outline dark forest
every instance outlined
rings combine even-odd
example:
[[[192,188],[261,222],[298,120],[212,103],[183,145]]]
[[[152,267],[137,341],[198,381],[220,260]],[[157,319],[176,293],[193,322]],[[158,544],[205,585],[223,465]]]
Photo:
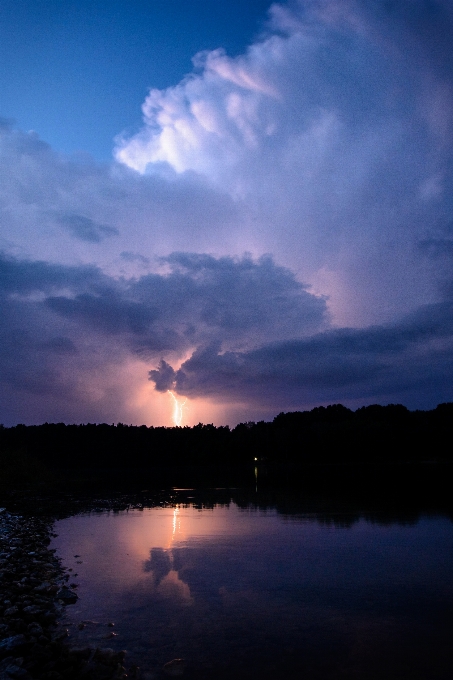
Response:
[[[0,451],[4,457],[9,452],[18,452],[29,459],[54,469],[92,469],[96,468],[145,469],[154,466],[209,465],[237,465],[258,463],[297,464],[353,463],[451,462],[453,458],[452,440],[453,430],[453,403],[444,403],[429,411],[410,411],[402,405],[373,405],[360,408],[355,412],[339,404],[317,407],[310,411],[281,413],[271,422],[252,422],[242,423],[233,428],[201,423],[192,427],[158,427],[136,426],[119,423],[115,425],[103,424],[66,425],[62,423],[33,426],[18,425],[8,428],[0,426]]]

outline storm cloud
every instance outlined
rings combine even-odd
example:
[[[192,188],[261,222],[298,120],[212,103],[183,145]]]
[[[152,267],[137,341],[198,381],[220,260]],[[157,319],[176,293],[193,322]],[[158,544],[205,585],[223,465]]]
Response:
[[[93,367],[114,369],[131,358],[141,362],[146,377],[146,362],[155,361],[161,354],[178,359],[214,342],[225,351],[245,351],[258,347],[267,339],[282,340],[309,335],[329,326],[325,299],[314,295],[286,269],[275,265],[270,257],[254,260],[248,256],[237,259],[185,253],[175,253],[159,262],[166,272],[127,279],[110,277],[94,266],[67,266],[20,260],[4,255],[0,258],[0,298],[4,323],[0,339],[1,375],[9,405],[3,403],[4,413],[17,407],[24,390],[39,399],[44,395],[58,404],[65,419],[71,418],[70,409],[77,402],[75,412],[90,411],[90,390],[84,388],[82,383],[92,381]],[[173,378],[173,369],[162,360],[157,372],[153,373],[158,390],[167,390]],[[121,400],[121,388],[119,384],[116,397]],[[102,413],[102,403],[95,407]]]
[[[143,106],[144,126],[138,134],[118,139],[117,159],[144,174],[155,174],[164,165],[180,175],[191,170],[247,206],[247,234],[251,250],[260,244],[328,296],[329,304],[339,324],[364,325],[390,320],[422,303],[435,302],[438,278],[413,245],[450,221],[451,207],[453,103],[451,43],[453,36],[452,12],[449,2],[363,2],[352,0],[326,0],[272,5],[267,32],[243,55],[231,58],[221,50],[202,53],[194,59],[195,71],[177,85],[164,90],[151,90]]]
[[[165,89],[151,88],[144,103],[141,129],[118,135],[111,163],[98,163],[86,154],[65,157],[32,132],[17,131],[11,123],[0,124],[0,266],[2,418],[6,423],[46,420],[158,422],[152,399],[163,398],[167,388],[189,399],[224,405],[222,421],[228,423],[228,409],[239,403],[245,418],[274,416],[280,410],[341,401],[350,406],[398,400],[411,407],[429,408],[452,399],[453,199],[453,9],[448,1],[295,0],[270,6],[264,31],[243,54],[232,57],[220,48],[194,55],[192,73]]]
[[[222,352],[214,345],[196,351],[180,368],[174,376],[174,390],[189,397],[202,396],[220,399],[260,401],[268,406],[277,403],[286,408],[300,408],[301,404],[343,402],[357,405],[382,400],[403,402],[414,408],[426,408],[434,396],[441,401],[451,400],[451,384],[453,376],[453,302],[448,302],[420,309],[417,313],[401,320],[399,324],[363,329],[337,329],[314,335],[307,339],[270,344],[249,352]]]
[[[275,265],[271,258],[221,258],[177,252],[161,262],[167,271],[131,279],[114,278],[91,266],[65,266],[19,260],[4,256],[0,260],[0,301],[4,324],[0,339],[2,393],[9,396],[2,412],[16,411],[25,393],[29,402],[45,400],[67,421],[77,414],[94,412],[104,420],[111,407],[100,382],[98,388],[102,396],[93,400],[88,387],[92,383],[93,371],[103,367],[115,372],[132,357],[141,363],[144,375],[150,363],[149,378],[160,393],[170,389],[189,398],[206,398],[221,403],[248,403],[271,414],[274,408],[294,408],[340,400],[350,404],[397,399],[414,407],[428,406],[433,398],[449,400],[453,375],[453,307],[450,299],[422,307],[395,323],[360,329],[331,329],[325,300],[310,293],[288,270]],[[121,405],[122,388],[119,384],[110,399]],[[181,367],[174,368],[171,361],[177,361]]]

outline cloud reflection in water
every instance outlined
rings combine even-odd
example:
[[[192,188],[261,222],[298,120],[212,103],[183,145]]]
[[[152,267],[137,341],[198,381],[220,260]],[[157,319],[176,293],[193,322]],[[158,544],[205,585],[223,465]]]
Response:
[[[156,673],[170,658],[189,658],[190,667],[203,678],[245,677],[253,670],[262,678],[275,677],[284,672],[290,677],[314,678],[321,667],[331,677],[339,677],[352,663],[360,678],[369,678],[369,669],[378,669],[381,677],[391,677],[389,659],[417,670],[419,664],[431,664],[437,678],[452,659],[451,645],[446,645],[443,621],[451,604],[453,566],[448,548],[453,538],[453,524],[445,517],[423,517],[411,525],[394,524],[380,525],[360,519],[348,527],[328,524],[315,517],[280,516],[275,510],[257,511],[232,504],[201,509],[193,506],[161,507],[119,513],[73,517],[58,523],[55,545],[71,567],[74,553],[82,555],[82,564],[78,566],[80,599],[68,613],[74,622],[92,618],[104,624],[113,619],[118,635],[111,645],[127,649],[134,661]],[[89,628],[77,633],[79,641],[99,643],[100,633]]]

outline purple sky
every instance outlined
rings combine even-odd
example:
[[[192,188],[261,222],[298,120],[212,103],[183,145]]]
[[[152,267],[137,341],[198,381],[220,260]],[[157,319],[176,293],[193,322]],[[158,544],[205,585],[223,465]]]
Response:
[[[230,3],[228,13],[200,0],[164,3],[114,2],[108,6],[88,0],[81,3],[4,2],[2,22],[3,93],[0,103],[0,289],[0,423],[119,422],[170,425],[173,403],[168,389],[184,402],[183,424],[268,419],[280,412],[339,402],[354,408],[369,403],[401,402],[412,408],[431,408],[440,402],[453,400],[453,49],[453,8],[449,0],[302,0],[279,4],[250,3],[243,15],[239,2]]]

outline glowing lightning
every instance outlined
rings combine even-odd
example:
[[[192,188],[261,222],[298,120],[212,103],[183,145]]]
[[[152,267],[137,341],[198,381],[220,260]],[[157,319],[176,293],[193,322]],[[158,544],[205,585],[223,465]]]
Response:
[[[183,408],[186,403],[187,399],[184,400],[184,402],[179,402],[176,398],[172,391],[168,390],[169,393],[174,400],[173,419],[175,426],[180,426],[182,421],[183,413]]]

